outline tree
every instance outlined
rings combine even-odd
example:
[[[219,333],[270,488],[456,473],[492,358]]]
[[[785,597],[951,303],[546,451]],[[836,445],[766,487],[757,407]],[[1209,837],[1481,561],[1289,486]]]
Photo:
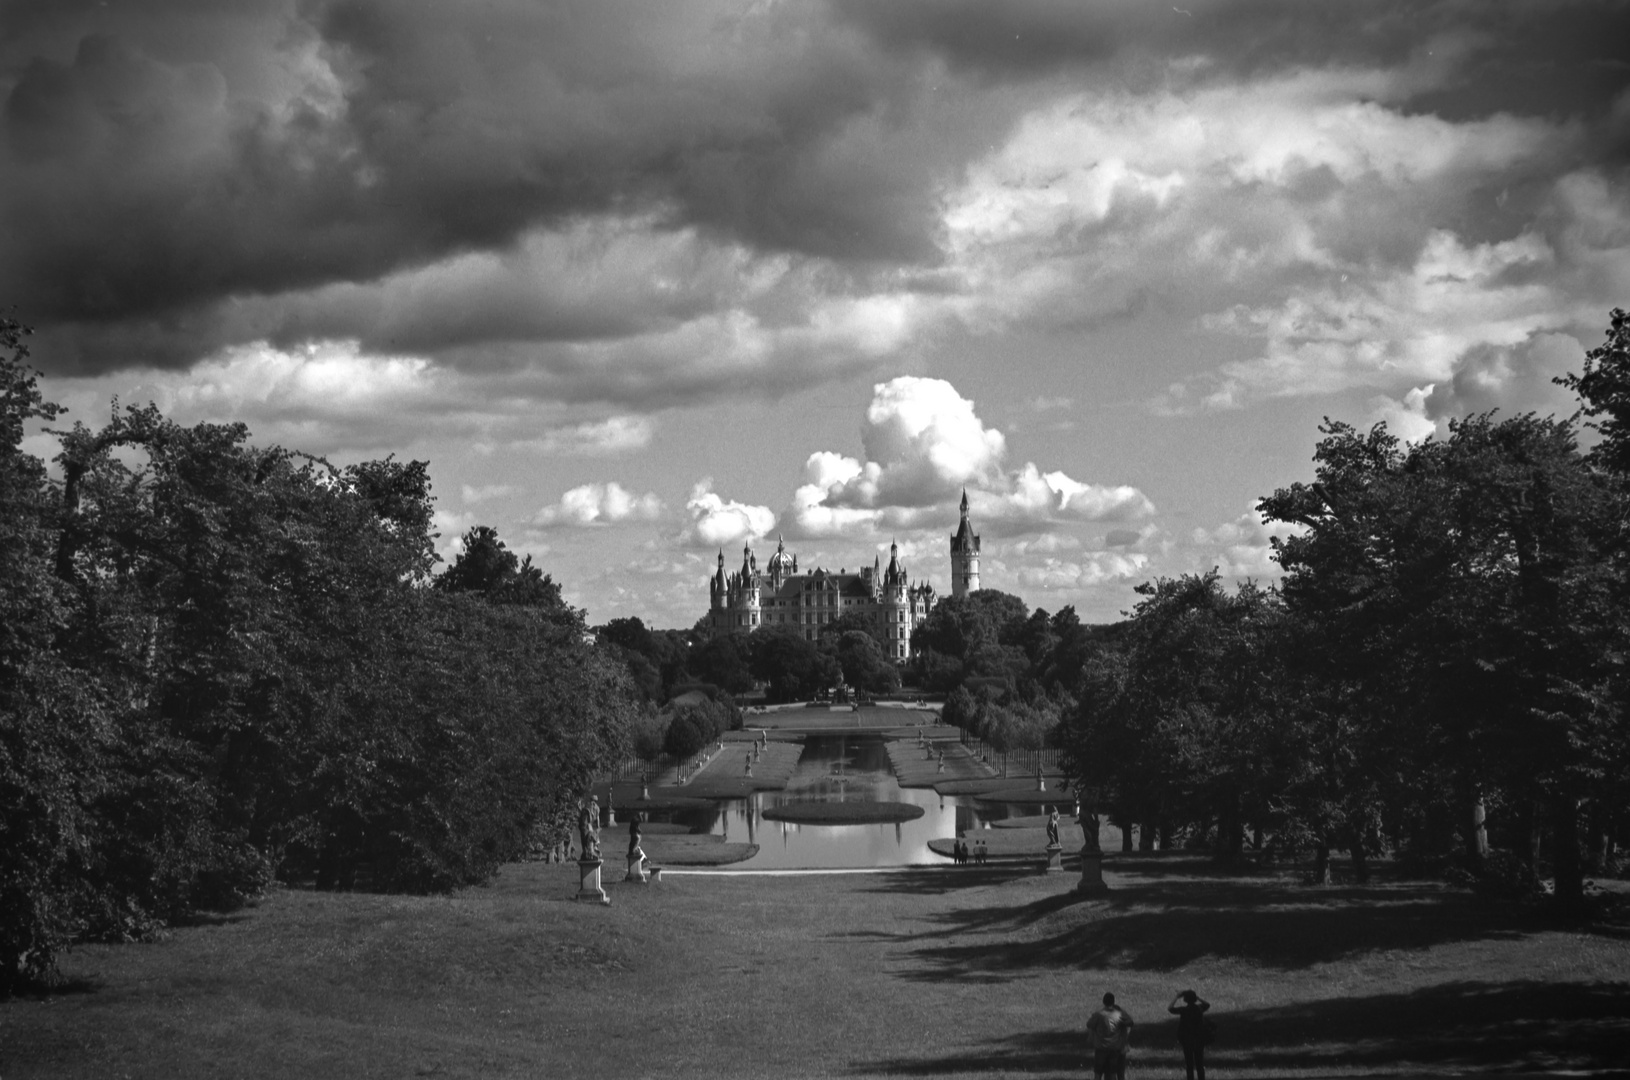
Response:
[[[730,694],[741,694],[753,689],[756,669],[752,642],[745,631],[715,634],[691,649],[687,666],[693,675]]]
[[[963,597],[942,598],[912,632],[913,660],[908,668],[914,680],[932,690],[947,691],[968,677],[1004,678],[1014,683],[1029,670],[1029,661],[1020,645],[1029,615],[1021,598],[994,590],[978,590]]]
[[[1584,416],[1606,418],[1588,425],[1601,432],[1602,438],[1589,455],[1590,462],[1621,477],[1630,478],[1630,317],[1622,308],[1611,311],[1609,330],[1604,344],[1587,352],[1581,372],[1577,375],[1570,373],[1553,380],[1578,394]]]
[[[1579,455],[1571,422],[1525,415],[1500,422],[1486,414],[1452,424],[1449,438],[1402,447],[1379,425],[1366,434],[1327,422],[1315,483],[1283,489],[1261,504],[1266,518],[1298,524],[1304,531],[1277,544],[1288,605],[1320,628],[1328,654],[1341,657],[1336,675],[1354,688],[1358,708],[1382,726],[1372,737],[1393,754],[1408,754],[1403,790],[1411,777],[1461,808],[1462,834],[1470,841],[1470,806],[1495,791],[1506,805],[1549,821],[1557,899],[1566,906],[1580,903],[1579,806],[1584,797],[1610,798],[1606,779],[1624,767],[1625,733],[1611,690],[1625,633],[1620,587],[1608,553],[1626,518],[1623,498]]]
[[[116,735],[102,693],[64,662],[54,646],[68,623],[70,597],[53,572],[57,508],[41,461],[21,449],[29,423],[55,419],[61,408],[42,399],[24,341],[28,328],[0,316],[0,999],[52,973],[59,952],[85,929],[97,897],[88,883],[100,831],[93,809],[109,781],[107,759]]]
[[[822,635],[822,651],[828,651],[840,667],[845,682],[856,689],[876,694],[891,693],[899,689],[900,683],[899,669],[883,652],[875,637],[865,631],[849,630],[835,638],[831,635]]]
[[[767,698],[774,703],[811,699],[819,689],[835,684],[841,669],[836,659],[823,653],[816,643],[805,639],[797,627],[769,626],[755,633],[748,639],[752,674],[766,684]]]
[[[500,541],[495,530],[487,526],[475,526],[463,536],[462,548],[453,565],[435,580],[435,587],[447,592],[473,592],[494,603],[516,604],[552,609],[565,614],[570,610],[563,603],[559,588],[550,577],[533,565],[530,554],[522,561]]]
[[[0,562],[0,880],[0,993],[49,973],[55,952],[74,937],[137,938],[198,907],[225,908],[256,894],[275,874],[324,886],[441,889],[481,881],[539,837],[558,833],[594,773],[625,754],[637,709],[624,666],[584,642],[579,614],[555,603],[523,565],[496,576],[498,588],[424,588],[434,559],[428,474],[423,463],[370,462],[341,469],[284,448],[253,446],[243,425],[175,426],[152,407],[120,409],[104,428],[64,431],[60,494],[18,444],[25,422],[50,417],[17,350],[0,365]]]
[[[850,632],[860,632],[873,639],[881,647],[883,642],[880,625],[874,615],[860,613],[852,610],[843,613],[836,619],[820,626],[818,635],[823,646],[829,638],[835,640]]]
[[[718,701],[705,700],[679,705],[672,710],[663,743],[663,752],[674,758],[686,758],[698,753],[725,731],[737,726],[738,717],[730,707]]]
[[[1273,734],[1277,717],[1273,658],[1281,616],[1276,597],[1248,583],[1229,595],[1214,572],[1146,583],[1118,648],[1091,656],[1084,666],[1077,709],[1066,714],[1060,734],[1066,773],[1082,786],[1106,787],[1123,820],[1142,820],[1147,837],[1151,826],[1174,815],[1189,821],[1217,822],[1219,855],[1237,854],[1247,814],[1262,807],[1275,786]]]

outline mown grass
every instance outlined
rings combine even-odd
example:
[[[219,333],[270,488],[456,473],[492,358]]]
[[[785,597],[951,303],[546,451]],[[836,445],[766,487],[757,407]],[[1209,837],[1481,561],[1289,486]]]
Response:
[[[538,864],[508,868],[493,886],[438,899],[283,891],[249,912],[179,931],[157,945],[82,948],[68,957],[64,992],[0,1005],[0,1077],[37,1077],[1081,1077],[1084,1017],[1104,990],[1113,990],[1139,1021],[1133,1067],[1138,1078],[1182,1075],[1164,1005],[1190,985],[1212,1000],[1221,1031],[1212,1072],[1217,1077],[1450,1076],[1513,1069],[1602,1069],[1618,1063],[1630,1041],[1630,927],[1557,925],[1423,882],[1307,889],[1290,874],[1220,872],[1198,858],[1158,855],[1107,859],[1111,896],[1087,901],[1069,892],[1074,876],[1024,874],[1001,866],[847,876],[672,876],[656,887],[607,881],[613,906],[575,905],[576,867]]]

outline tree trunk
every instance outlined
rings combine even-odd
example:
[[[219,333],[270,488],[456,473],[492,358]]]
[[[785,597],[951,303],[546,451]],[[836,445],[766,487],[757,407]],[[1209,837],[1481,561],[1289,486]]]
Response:
[[[1571,795],[1565,794],[1553,797],[1551,809],[1552,850],[1551,857],[1554,880],[1554,894],[1558,904],[1565,909],[1577,909],[1583,902],[1583,869],[1580,858],[1579,841],[1579,801]]]
[[[1117,822],[1122,832],[1121,849],[1122,853],[1131,853],[1134,849],[1134,839],[1133,835],[1134,825],[1129,817],[1123,817]]]
[[[1331,881],[1330,854],[1330,846],[1326,840],[1322,839],[1316,844],[1315,860],[1312,878],[1313,885],[1329,885]]]
[[[1217,832],[1213,849],[1215,859],[1219,862],[1226,863],[1238,860],[1242,852],[1242,825],[1240,821],[1237,800],[1228,798],[1224,803],[1217,818]]]
[[[1608,857],[1607,840],[1608,830],[1608,811],[1603,801],[1598,799],[1591,802],[1586,837],[1586,851],[1587,855],[1586,872],[1594,874],[1601,874],[1605,871]]]
[[[1358,829],[1350,830],[1349,851],[1356,881],[1361,884],[1368,882],[1370,877],[1363,836]]]
[[[1488,843],[1486,827],[1486,804],[1483,795],[1479,794],[1474,797],[1471,807],[1471,827],[1468,839],[1467,854],[1471,869],[1475,872],[1481,869],[1488,854]]]
[[[1154,852],[1156,843],[1157,829],[1152,817],[1145,817],[1138,831],[1138,849],[1142,852]]]
[[[1258,852],[1262,850],[1264,843],[1264,832],[1261,823],[1253,824],[1252,831],[1252,845],[1253,851]]]

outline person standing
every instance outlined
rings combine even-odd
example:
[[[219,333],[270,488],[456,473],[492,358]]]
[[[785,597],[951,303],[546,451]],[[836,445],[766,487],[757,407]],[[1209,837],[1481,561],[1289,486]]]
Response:
[[[1097,1080],[1125,1080],[1127,1054],[1134,1021],[1131,1015],[1116,1005],[1114,993],[1104,993],[1103,1008],[1093,1013],[1086,1024],[1094,1052],[1094,1075]]]
[[[1169,1006],[1167,1012],[1179,1016],[1177,1037],[1183,1051],[1187,1080],[1205,1080],[1204,1048],[1206,1041],[1206,1022],[1203,1015],[1210,1009],[1209,1003],[1200,998],[1194,990],[1187,989],[1180,992]]]

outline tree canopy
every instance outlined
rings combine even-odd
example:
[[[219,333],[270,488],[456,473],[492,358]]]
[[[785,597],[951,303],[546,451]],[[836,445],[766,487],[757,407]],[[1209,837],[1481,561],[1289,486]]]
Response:
[[[1630,321],[1616,309],[1606,343],[1586,355],[1582,373],[1559,379],[1582,399],[1578,417],[1475,415],[1449,423],[1447,435],[1404,444],[1381,423],[1365,431],[1327,420],[1314,453],[1315,478],[1279,489],[1259,503],[1264,519],[1292,527],[1273,546],[1285,577],[1272,591],[1247,583],[1230,594],[1214,573],[1149,583],[1126,623],[1085,638],[1033,618],[1020,630],[996,630],[998,644],[1022,643],[1027,659],[1072,684],[1080,705],[1060,728],[1068,772],[1084,785],[1101,786],[1110,809],[1143,835],[1210,843],[1222,855],[1238,853],[1245,829],[1282,850],[1311,849],[1323,880],[1332,850],[1348,851],[1361,878],[1371,855],[1387,850],[1427,868],[1454,859],[1481,875],[1490,839],[1521,865],[1536,893],[1541,871],[1553,878],[1556,902],[1575,909],[1583,903],[1585,872],[1605,869],[1630,807],[1630,692],[1624,663],[1630,642]],[[928,639],[966,667],[989,649],[990,630],[953,605]],[[978,694],[957,692],[946,713],[982,717]],[[1578,418],[1589,418],[1601,437],[1587,452],[1578,445]]]
[[[622,665],[586,643],[580,614],[564,606],[551,579],[507,551],[491,530],[473,530],[455,566],[434,578],[433,502],[425,463],[387,459],[340,468],[288,449],[253,445],[243,424],[178,426],[150,406],[117,410],[105,426],[63,431],[60,482],[20,447],[28,425],[56,417],[27,365],[21,326],[0,323],[0,827],[0,995],[49,975],[59,949],[77,938],[137,938],[194,909],[232,907],[279,878],[322,886],[430,890],[478,882],[560,831],[594,774],[626,753],[638,696]]]

